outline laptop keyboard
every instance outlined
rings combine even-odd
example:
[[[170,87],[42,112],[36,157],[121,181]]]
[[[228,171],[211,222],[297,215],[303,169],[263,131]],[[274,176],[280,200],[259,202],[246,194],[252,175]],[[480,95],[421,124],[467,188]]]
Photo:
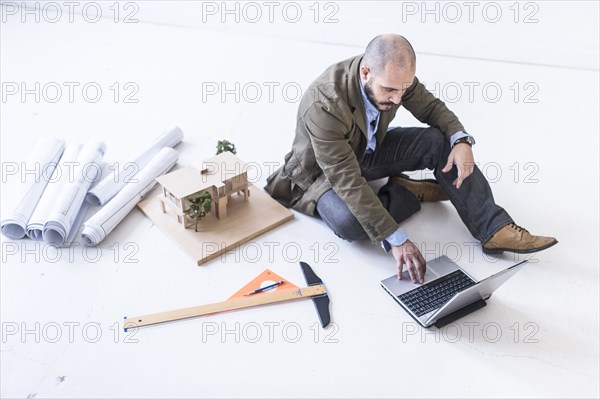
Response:
[[[423,315],[442,306],[448,301],[457,293],[475,284],[475,282],[461,270],[459,269],[438,279],[398,296],[398,298],[418,317]]]

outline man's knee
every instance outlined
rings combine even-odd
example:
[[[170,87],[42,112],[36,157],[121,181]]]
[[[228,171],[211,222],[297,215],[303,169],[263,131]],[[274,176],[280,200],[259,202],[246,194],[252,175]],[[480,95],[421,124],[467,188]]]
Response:
[[[425,139],[428,140],[432,148],[438,148],[442,149],[444,146],[447,140],[446,136],[440,129],[431,127],[427,129],[422,133],[426,136]]]
[[[368,239],[368,236],[356,218],[350,213],[339,219],[332,225],[330,225],[331,228],[337,236],[347,241],[357,241],[364,240]]]
[[[368,239],[367,235],[359,222],[346,205],[337,195],[333,190],[329,190],[321,197],[317,203],[317,213],[336,235],[341,238],[348,241],[352,241]]]
[[[429,169],[434,169],[445,166],[450,149],[449,141],[445,134],[439,128],[428,128],[423,132],[424,138],[430,151],[428,156],[426,156],[425,163]]]

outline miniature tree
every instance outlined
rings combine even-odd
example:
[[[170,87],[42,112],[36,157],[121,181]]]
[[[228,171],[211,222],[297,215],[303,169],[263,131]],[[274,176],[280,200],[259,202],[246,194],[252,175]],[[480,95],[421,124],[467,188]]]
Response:
[[[195,220],[195,232],[198,232],[197,227],[198,223],[209,211],[210,213],[212,201],[210,193],[207,190],[195,196],[190,198],[189,199],[190,203],[190,208],[185,211],[185,215],[186,214]]]
[[[234,154],[236,154],[236,150],[235,145],[227,140],[219,140],[217,144],[217,150],[216,155],[218,155],[224,152],[228,151]]]

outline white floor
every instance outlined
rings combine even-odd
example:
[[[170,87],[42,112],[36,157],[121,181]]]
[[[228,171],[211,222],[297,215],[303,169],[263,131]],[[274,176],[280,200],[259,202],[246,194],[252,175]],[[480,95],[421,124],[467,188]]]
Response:
[[[531,263],[493,295],[487,307],[442,330],[423,330],[379,287],[380,280],[394,273],[393,260],[374,244],[342,242],[318,220],[298,214],[294,220],[199,268],[136,209],[97,250],[78,247],[58,251],[45,245],[2,238],[2,265],[0,269],[2,339],[0,392],[2,397],[457,397],[599,397],[599,239],[598,190],[599,76],[597,70],[561,68],[418,54],[418,77],[445,99],[477,141],[474,155],[491,182],[497,200],[519,223],[534,233],[556,236],[560,242],[554,248],[528,257]],[[13,18],[2,24],[0,66],[4,97],[1,104],[2,212],[8,210],[19,181],[3,167],[26,157],[30,144],[40,137],[58,137],[76,141],[105,140],[107,163],[123,162],[148,140],[174,124],[185,132],[180,164],[196,164],[213,153],[217,139],[228,138],[237,145],[239,157],[258,166],[252,180],[261,188],[271,167],[281,163],[291,144],[295,122],[297,88],[305,88],[327,65],[359,53],[364,43],[354,47],[151,24],[88,23],[79,19],[72,23],[23,23]],[[123,317],[222,301],[267,267],[298,285],[305,284],[297,260],[308,262],[325,282],[331,298],[332,328],[321,330],[313,304],[306,301],[189,320],[123,333],[120,326]],[[429,204],[403,225],[429,260],[444,253],[480,279],[522,258],[507,255],[500,259],[485,258],[449,203]],[[7,82],[32,88],[40,82],[40,98],[6,94]],[[81,89],[87,82],[102,88],[102,96],[93,104]],[[418,123],[404,111],[396,122],[404,126]],[[64,88],[60,101],[53,102],[53,81]],[[238,82],[240,90],[221,99],[222,88],[233,89]],[[71,103],[65,82],[77,82]],[[137,103],[124,102],[128,93]]]

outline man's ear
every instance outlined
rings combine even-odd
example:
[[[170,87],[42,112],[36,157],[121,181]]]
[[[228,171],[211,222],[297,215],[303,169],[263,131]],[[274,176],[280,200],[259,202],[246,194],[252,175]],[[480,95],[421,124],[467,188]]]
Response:
[[[360,67],[360,74],[361,80],[363,80],[367,82],[371,79],[370,69],[364,65]]]

